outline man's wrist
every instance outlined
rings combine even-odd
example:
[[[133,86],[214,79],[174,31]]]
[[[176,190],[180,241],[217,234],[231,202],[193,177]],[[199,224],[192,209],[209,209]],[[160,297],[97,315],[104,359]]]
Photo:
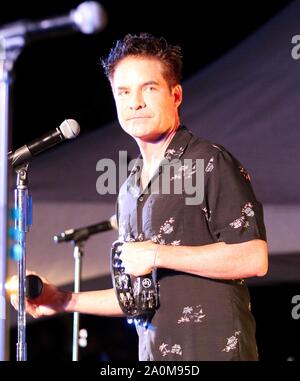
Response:
[[[157,267],[156,264],[157,253],[159,248],[159,246],[157,243],[154,248],[154,252],[153,259],[152,269],[155,269]]]
[[[160,252],[162,248],[163,245],[157,244],[156,243],[154,250],[155,250],[154,253],[153,265],[153,269],[156,268],[160,267]]]
[[[77,301],[78,294],[68,291],[62,291],[63,295],[62,300],[63,300],[61,308],[61,312],[75,312],[76,309],[75,308]]]

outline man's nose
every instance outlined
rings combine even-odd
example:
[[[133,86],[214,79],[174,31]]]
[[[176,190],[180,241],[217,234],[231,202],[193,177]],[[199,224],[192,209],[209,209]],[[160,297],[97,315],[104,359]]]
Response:
[[[130,100],[130,109],[135,110],[137,110],[145,107],[146,105],[144,100],[141,94],[133,94]]]

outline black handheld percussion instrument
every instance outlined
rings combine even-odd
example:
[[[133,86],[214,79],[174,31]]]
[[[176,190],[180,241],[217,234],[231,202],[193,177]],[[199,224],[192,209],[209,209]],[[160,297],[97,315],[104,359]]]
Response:
[[[153,275],[153,272],[145,275],[136,277],[126,273],[124,267],[122,267],[122,249],[123,241],[116,241],[112,244],[111,253],[111,272],[113,284],[119,304],[126,317],[146,321],[154,314],[159,305],[158,288]]]

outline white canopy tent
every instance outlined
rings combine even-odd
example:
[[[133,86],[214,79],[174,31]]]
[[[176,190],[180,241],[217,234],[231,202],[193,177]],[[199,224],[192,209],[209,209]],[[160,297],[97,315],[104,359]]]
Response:
[[[300,156],[299,152],[300,130],[299,102],[300,98],[300,60],[293,60],[291,38],[299,32],[300,24],[300,1],[296,1],[238,46],[212,65],[187,80],[184,84],[184,102],[181,114],[182,123],[195,133],[225,146],[240,160],[250,173],[257,196],[264,206],[271,265],[271,270],[267,277],[255,280],[257,282],[300,280],[300,233]],[[99,175],[96,170],[96,163],[102,158],[111,158],[117,162],[119,151],[126,150],[131,159],[137,156],[138,148],[133,140],[115,123],[78,137],[75,141],[59,146],[36,158],[29,167],[29,182],[33,200],[33,225],[28,235],[27,267],[44,275],[57,284],[67,284],[73,282],[73,265],[72,246],[68,244],[54,245],[53,235],[70,228],[75,228],[106,220],[114,214],[116,195],[99,195],[96,191],[96,182]],[[83,280],[98,279],[109,274],[109,253],[111,244],[117,237],[115,230],[91,237],[85,247],[85,256],[83,260]],[[198,54],[203,54],[195,36],[195,60]],[[16,273],[16,263],[9,261],[9,274]]]

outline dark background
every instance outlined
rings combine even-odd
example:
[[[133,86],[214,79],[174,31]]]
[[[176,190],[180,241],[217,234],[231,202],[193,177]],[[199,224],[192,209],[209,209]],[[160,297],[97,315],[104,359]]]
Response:
[[[276,1],[188,1],[177,3],[170,1],[152,1],[148,2],[103,0],[101,3],[108,13],[108,24],[105,30],[96,35],[90,36],[75,34],[45,40],[33,43],[23,51],[15,67],[15,80],[12,103],[13,118],[12,143],[15,148],[58,126],[66,118],[76,118],[81,126],[82,134],[102,126],[116,118],[113,100],[108,83],[102,72],[99,59],[107,54],[114,41],[128,33],[150,32],[158,36],[164,35],[169,42],[181,45],[184,57],[184,80],[213,62],[256,30],[290,2],[286,0]],[[293,306],[290,301],[294,295],[300,294],[300,284],[287,283],[250,288],[253,312],[257,321],[257,338],[261,360],[300,360],[300,320],[292,320],[291,311]],[[129,326],[124,319],[82,316],[82,327],[88,329],[88,347],[80,349],[80,357],[85,360],[128,360],[137,358],[137,340],[133,326]],[[54,359],[67,360],[71,359],[72,315],[64,315],[55,318],[38,321],[28,324],[28,360]],[[0,24],[27,18],[31,20],[50,17],[66,13],[81,2],[56,0],[16,2],[12,0],[1,5]],[[16,329],[12,329],[11,344],[11,359],[15,358]]]
[[[98,34],[89,36],[78,33],[34,42],[24,49],[16,64],[15,73],[15,83],[13,95],[13,147],[15,148],[58,126],[66,118],[78,119],[83,133],[116,119],[115,108],[109,85],[102,71],[99,58],[106,56],[114,41],[129,33],[150,32],[158,36],[165,36],[170,43],[178,44],[182,47],[184,58],[184,79],[211,63],[262,25],[291,1],[284,0],[270,1],[187,1],[181,2],[152,0],[147,2],[135,1],[103,0],[101,3],[108,13],[108,26]],[[21,19],[35,20],[52,17],[67,13],[82,2],[65,0],[21,1],[11,0],[2,5],[0,15],[0,25]]]

